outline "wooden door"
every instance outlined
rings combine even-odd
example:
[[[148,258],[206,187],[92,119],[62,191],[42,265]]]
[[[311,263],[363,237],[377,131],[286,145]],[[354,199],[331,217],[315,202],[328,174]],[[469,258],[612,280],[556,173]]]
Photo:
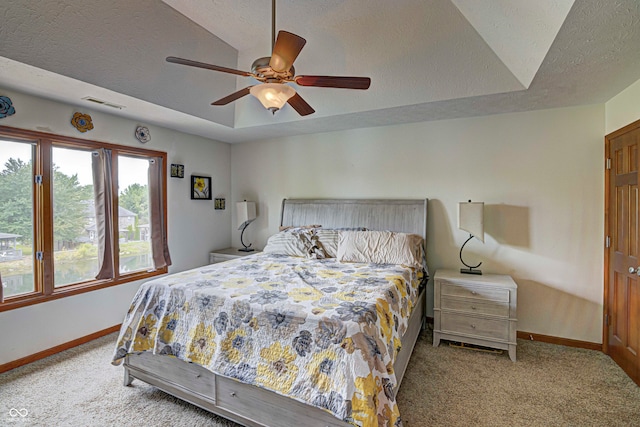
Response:
[[[608,167],[606,177],[606,224],[610,240],[605,257],[605,265],[607,269],[605,280],[605,315],[604,346],[605,352],[611,356],[636,383],[640,384],[640,246],[639,205],[640,201],[638,176],[640,169],[640,121],[611,134],[606,137],[606,149],[608,156]]]

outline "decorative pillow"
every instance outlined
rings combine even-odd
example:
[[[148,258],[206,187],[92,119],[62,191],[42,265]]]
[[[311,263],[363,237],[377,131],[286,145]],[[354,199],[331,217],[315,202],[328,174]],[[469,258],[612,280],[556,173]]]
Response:
[[[262,252],[271,253],[275,253],[284,255],[319,259],[327,257],[324,249],[318,241],[318,237],[316,234],[316,228],[303,228],[298,227],[287,229],[272,236],[267,240],[267,244]]]
[[[282,231],[269,237],[266,245],[262,251],[266,253],[274,253],[284,255],[302,257],[306,257],[308,252],[307,245],[305,241],[296,233]]]
[[[423,239],[420,235],[385,231],[358,231],[354,232],[341,232],[337,250],[337,259],[342,262],[353,262],[387,264],[400,264],[418,268],[423,268]]]
[[[320,228],[315,230],[315,234],[316,234],[319,245],[323,250],[326,258],[336,258],[339,240],[340,231],[336,229],[326,229]]]

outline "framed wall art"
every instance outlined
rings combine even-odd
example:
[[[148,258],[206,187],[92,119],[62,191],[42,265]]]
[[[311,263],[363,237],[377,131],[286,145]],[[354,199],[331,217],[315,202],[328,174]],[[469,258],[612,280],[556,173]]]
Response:
[[[180,164],[171,164],[171,170],[170,168],[171,176],[171,177],[182,178],[184,178],[184,165]]]
[[[196,200],[212,200],[211,189],[211,177],[205,177],[201,176],[191,175],[191,199]]]

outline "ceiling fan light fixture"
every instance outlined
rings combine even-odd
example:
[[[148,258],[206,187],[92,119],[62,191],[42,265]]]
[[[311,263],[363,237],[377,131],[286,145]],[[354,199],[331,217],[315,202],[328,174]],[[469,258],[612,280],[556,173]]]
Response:
[[[261,102],[263,106],[274,114],[277,111],[282,108],[287,101],[296,94],[295,89],[288,85],[280,83],[264,83],[250,87],[250,94],[257,98]]]

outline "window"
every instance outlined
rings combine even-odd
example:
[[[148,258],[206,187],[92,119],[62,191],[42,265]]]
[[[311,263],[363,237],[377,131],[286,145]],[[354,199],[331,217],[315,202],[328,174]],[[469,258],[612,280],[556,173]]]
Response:
[[[20,130],[0,126],[0,280],[0,311],[11,309],[166,273],[170,260],[166,238],[166,153]]]
[[[153,262],[151,256],[149,201],[149,184],[148,180],[149,160],[144,158],[137,158],[121,155],[118,158],[118,186],[119,202],[118,223],[120,250],[119,271],[122,273],[149,269],[153,268]]]
[[[35,291],[33,264],[33,245],[34,241],[33,210],[33,190],[32,186],[34,170],[34,144],[28,141],[18,142],[7,140],[0,140],[0,215],[0,275],[2,279],[5,298],[18,295],[28,294]]]

